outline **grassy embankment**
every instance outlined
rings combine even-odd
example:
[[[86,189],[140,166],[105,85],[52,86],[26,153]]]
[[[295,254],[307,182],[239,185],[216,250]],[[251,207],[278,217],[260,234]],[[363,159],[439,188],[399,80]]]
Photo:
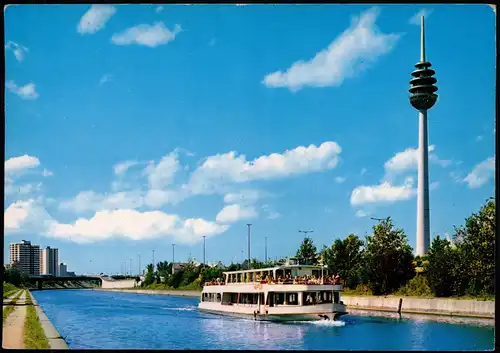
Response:
[[[11,284],[12,283],[3,282],[3,297],[4,299],[9,297],[17,292],[17,291],[21,289],[17,287]]]
[[[26,300],[27,308],[24,326],[24,344],[26,349],[50,349],[50,346],[46,337],[42,326],[39,320],[35,307],[32,301],[31,296],[28,291],[26,295]]]
[[[14,306],[21,295],[22,295],[23,291],[19,291],[19,293],[7,304],[3,310],[3,320],[4,322],[8,315],[9,315],[15,310],[15,306]]]
[[[437,297],[430,291],[425,288],[421,289],[417,288],[404,287],[394,293],[385,295],[377,295],[380,297],[404,297],[422,299],[441,299],[464,300],[489,301],[495,301],[495,297],[493,295],[475,296],[463,296],[441,297]],[[377,297],[377,296],[372,294],[372,293],[368,288],[359,286],[359,287],[355,289],[351,289],[345,288],[341,295],[344,296],[372,296]]]

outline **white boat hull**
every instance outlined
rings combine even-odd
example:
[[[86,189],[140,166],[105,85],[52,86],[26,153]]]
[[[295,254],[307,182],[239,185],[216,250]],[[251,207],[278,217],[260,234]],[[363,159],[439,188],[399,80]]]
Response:
[[[328,320],[334,320],[343,315],[348,314],[344,304],[326,304],[303,307],[298,307],[282,306],[267,308],[261,306],[261,312],[257,305],[221,305],[220,303],[200,302],[198,309],[201,311],[221,315],[246,318],[254,320],[273,321],[305,321]]]
[[[297,314],[287,314],[269,315],[255,314],[257,315],[243,313],[231,312],[214,310],[206,309],[199,308],[199,311],[217,315],[221,315],[226,316],[242,318],[251,320],[264,321],[286,322],[303,321],[335,320],[344,315],[348,312],[338,313],[319,313]]]

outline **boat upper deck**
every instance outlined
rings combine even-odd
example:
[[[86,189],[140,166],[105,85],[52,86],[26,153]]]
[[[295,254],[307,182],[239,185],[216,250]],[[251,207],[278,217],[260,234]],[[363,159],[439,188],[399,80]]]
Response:
[[[224,281],[218,279],[214,281],[205,282],[205,285],[249,284],[282,284],[319,285],[340,285],[340,280],[339,276],[333,276],[325,275],[325,267],[312,265],[288,264],[267,268],[223,272],[225,279]]]

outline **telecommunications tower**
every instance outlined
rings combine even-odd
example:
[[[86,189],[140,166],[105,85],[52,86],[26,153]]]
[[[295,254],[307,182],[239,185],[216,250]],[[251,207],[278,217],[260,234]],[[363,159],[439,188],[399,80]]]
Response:
[[[426,61],[425,50],[425,39],[424,16],[421,16],[421,54],[420,61],[415,66],[417,69],[410,74],[414,77],[409,81],[411,86],[409,90],[411,94],[409,99],[412,106],[419,111],[419,135],[418,158],[418,189],[417,198],[416,255],[423,256],[428,252],[430,241],[429,197],[428,147],[427,112],[436,102],[438,96],[434,93],[439,89],[434,85],[438,82],[433,76],[436,72],[430,68],[432,63]]]

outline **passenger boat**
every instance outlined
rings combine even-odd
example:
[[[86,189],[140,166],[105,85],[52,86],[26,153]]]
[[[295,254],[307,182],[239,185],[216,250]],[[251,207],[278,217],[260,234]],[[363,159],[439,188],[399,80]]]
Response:
[[[343,289],[339,277],[333,278],[324,275],[324,266],[301,265],[295,259],[290,259],[284,265],[268,268],[224,272],[224,280],[206,283],[202,291],[198,310],[210,313],[270,321],[300,321],[323,320],[335,320],[341,316],[347,314],[346,307],[340,299],[340,293]]]

